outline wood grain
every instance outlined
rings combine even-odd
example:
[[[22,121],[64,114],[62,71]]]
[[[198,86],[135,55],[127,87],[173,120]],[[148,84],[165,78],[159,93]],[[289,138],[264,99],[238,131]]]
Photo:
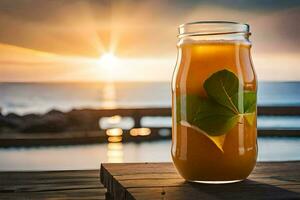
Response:
[[[119,164],[103,164],[100,173],[102,182],[106,188],[99,182],[99,170],[59,171],[29,172],[0,172],[0,199],[101,199],[140,199],[144,200],[153,199],[244,199],[300,199],[300,162],[273,162],[271,163],[258,163],[254,171],[247,180],[241,183],[225,185],[204,185],[189,183],[185,182],[177,173],[175,169],[171,163],[141,163]],[[110,193],[105,193],[107,188]]]
[[[85,171],[55,171],[33,172],[0,172],[0,199],[101,199],[105,199],[106,190],[103,186],[99,181],[99,170],[87,170]]]
[[[255,169],[248,179],[240,183],[221,185],[207,185],[203,184],[189,183],[182,179],[177,173],[174,167],[171,163],[141,163],[119,164],[101,164],[100,176],[101,181],[112,198],[117,200],[122,199],[140,199],[144,200],[161,199],[181,199],[179,200],[192,199],[300,199],[300,161],[298,162],[270,162],[258,163]]]

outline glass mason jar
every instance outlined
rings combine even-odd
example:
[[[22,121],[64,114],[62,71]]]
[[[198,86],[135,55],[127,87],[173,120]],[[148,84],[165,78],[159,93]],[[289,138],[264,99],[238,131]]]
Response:
[[[179,28],[178,55],[176,67],[174,71],[172,82],[172,156],[174,164],[182,177],[189,181],[207,183],[227,183],[240,181],[246,179],[255,166],[257,157],[257,126],[256,122],[257,110],[256,96],[257,92],[257,82],[255,72],[252,64],[250,52],[251,44],[249,40],[249,25],[230,22],[209,21],[211,22],[198,22],[182,24]]]

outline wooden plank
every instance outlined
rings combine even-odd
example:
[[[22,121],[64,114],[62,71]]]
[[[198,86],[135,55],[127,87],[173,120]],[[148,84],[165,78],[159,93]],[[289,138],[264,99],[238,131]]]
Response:
[[[99,183],[99,170],[89,170],[83,171],[77,170],[75,171],[55,171],[33,172],[0,172],[0,199],[105,199],[106,190],[103,185]]]
[[[293,162],[268,162],[258,163],[255,169],[247,180],[239,183],[223,185],[210,185],[191,183],[184,181],[177,173],[172,163],[139,163],[117,164],[101,164],[100,177],[101,181],[107,189],[109,194],[115,199],[141,199],[145,200],[156,199],[230,199],[295,199],[300,198],[300,160]]]

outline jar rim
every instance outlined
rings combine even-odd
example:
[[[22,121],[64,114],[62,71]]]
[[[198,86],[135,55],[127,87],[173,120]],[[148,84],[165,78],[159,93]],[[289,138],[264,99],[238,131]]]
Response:
[[[250,27],[248,24],[229,21],[196,21],[194,22],[190,22],[179,25],[179,34],[178,36],[179,38],[187,36],[200,36],[205,35],[203,36],[212,35],[233,34],[241,34],[250,35]]]

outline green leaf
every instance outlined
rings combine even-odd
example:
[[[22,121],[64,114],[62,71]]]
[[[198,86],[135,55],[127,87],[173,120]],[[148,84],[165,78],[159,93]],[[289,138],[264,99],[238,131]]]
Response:
[[[233,97],[233,99],[234,105],[238,105],[239,109],[238,109],[240,114],[245,113],[250,113],[256,111],[256,92],[250,91],[238,91]]]
[[[179,101],[180,105],[180,110],[181,120],[186,121],[192,125],[197,127],[206,133],[211,136],[219,136],[228,133],[238,122],[240,117],[245,117],[249,124],[252,125],[254,121],[256,108],[256,92],[250,91],[244,91],[237,77],[234,73],[227,70],[221,70],[211,75],[204,83],[204,88],[207,94],[208,98],[195,95],[191,95],[181,96]]]
[[[247,121],[251,126],[254,124],[255,115],[254,111],[253,113],[247,113],[243,115]]]
[[[212,136],[217,136],[222,135],[228,132],[230,129],[234,127],[238,120],[239,116],[237,115],[231,110],[224,106],[214,102],[207,99],[201,99],[198,103],[198,109],[191,123],[196,125],[201,129],[207,133]]]
[[[180,121],[180,124],[185,127],[190,128],[198,132],[203,134],[211,140],[218,148],[220,150],[224,153],[223,146],[225,141],[226,135],[224,134],[225,135],[215,136],[211,136],[209,135],[201,129],[185,121]]]
[[[181,109],[181,115],[182,119],[188,121],[192,121],[193,119],[196,115],[197,110],[199,106],[200,101],[201,103],[201,98],[197,95],[185,95],[181,97],[181,108],[185,108],[185,110]]]
[[[205,89],[208,96],[220,104],[232,110],[233,112],[238,113],[242,109],[238,109],[239,107],[237,103],[238,103],[239,95],[239,90],[240,86],[238,77],[233,73],[225,69],[217,72],[211,75],[204,83],[204,89]]]
[[[256,92],[250,91],[245,91],[244,94],[244,113],[251,113],[256,111]]]
[[[256,101],[257,97],[256,92],[250,91],[245,91],[244,94],[244,116],[248,123],[252,126],[254,122],[256,109]]]

